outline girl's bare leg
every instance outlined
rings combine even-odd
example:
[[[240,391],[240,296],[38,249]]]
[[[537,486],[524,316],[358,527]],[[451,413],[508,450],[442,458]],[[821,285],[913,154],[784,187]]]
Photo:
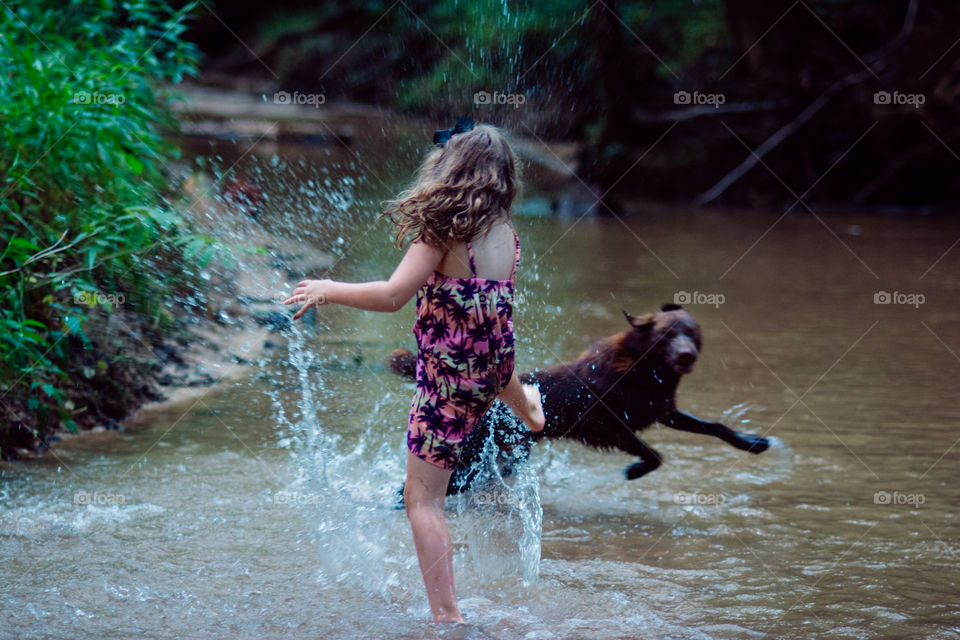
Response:
[[[417,554],[434,622],[464,622],[457,606],[452,563],[452,545],[443,512],[444,499],[451,472],[435,466],[408,452],[407,469],[407,479],[404,491],[406,513],[411,524]]]
[[[541,431],[545,424],[545,417],[543,411],[541,397],[538,389],[530,385],[522,385],[517,374],[513,373],[511,379],[498,398],[505,403],[516,416],[522,419],[531,430],[535,432]]]

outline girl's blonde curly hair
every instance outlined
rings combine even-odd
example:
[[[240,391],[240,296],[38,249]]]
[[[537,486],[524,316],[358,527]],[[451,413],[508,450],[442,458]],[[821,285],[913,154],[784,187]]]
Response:
[[[503,134],[493,126],[478,123],[472,130],[454,135],[442,147],[431,152],[422,165],[415,183],[394,200],[388,202],[383,215],[394,223],[396,234],[395,243],[400,248],[407,239],[413,242],[421,241],[438,248],[445,248],[450,241],[466,242],[485,233],[498,222],[509,220],[511,206],[519,188],[519,169],[517,160]]]

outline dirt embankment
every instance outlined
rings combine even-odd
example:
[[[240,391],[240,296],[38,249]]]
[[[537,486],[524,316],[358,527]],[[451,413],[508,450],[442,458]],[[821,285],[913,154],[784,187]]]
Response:
[[[301,245],[290,251],[290,242],[258,228],[245,214],[199,192],[197,184],[208,180],[202,176],[188,179],[184,196],[197,198],[192,210],[204,213],[195,218],[199,229],[217,239],[219,255],[200,274],[207,287],[195,297],[200,304],[173,304],[171,328],[159,330],[140,314],[120,308],[102,317],[88,332],[93,347],[77,355],[86,363],[90,378],[76,381],[66,408],[72,412],[79,429],[78,434],[58,433],[46,442],[18,448],[16,457],[25,458],[42,453],[45,448],[90,432],[136,428],[149,423],[141,414],[180,405],[187,409],[220,385],[241,378],[273,349],[285,343],[278,332],[290,323],[290,311],[281,304],[287,283],[319,274],[332,263],[329,254]],[[230,238],[218,238],[215,227],[232,230]],[[212,227],[204,229],[201,220],[214,221]]]

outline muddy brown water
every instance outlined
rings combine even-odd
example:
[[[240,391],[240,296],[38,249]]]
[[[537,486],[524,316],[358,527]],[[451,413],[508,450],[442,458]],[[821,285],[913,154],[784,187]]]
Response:
[[[390,499],[403,473],[403,434],[412,386],[391,376],[382,363],[392,348],[411,345],[412,305],[393,315],[327,308],[302,338],[317,363],[300,379],[284,346],[240,380],[172,407],[144,412],[122,433],[96,433],[67,441],[39,462],[0,466],[0,547],[3,559],[0,638],[421,638],[853,638],[960,637],[958,484],[960,340],[958,220],[948,218],[869,215],[787,215],[772,211],[718,213],[665,210],[626,220],[517,217],[523,248],[516,321],[522,369],[574,357],[593,339],[624,329],[621,309],[641,314],[676,298],[685,302],[703,327],[704,352],[678,393],[682,409],[776,439],[770,451],[753,457],[712,439],[652,427],[643,437],[666,457],[661,469],[635,482],[621,476],[631,458],[564,443],[538,445],[533,456],[543,518],[538,578],[525,583],[515,554],[475,551],[483,538],[498,539],[497,519],[452,512],[459,594],[470,627],[444,628],[427,623],[428,612],[403,513],[390,508]],[[320,249],[343,247],[334,277],[360,279],[385,276],[400,257],[371,213],[353,222],[307,204],[279,207],[264,222],[282,227],[299,216]],[[303,470],[319,466],[349,489],[351,510],[368,514],[364,528],[332,544],[316,532],[335,525],[339,508],[300,483]],[[316,394],[317,427],[330,437],[322,450],[290,445],[291,417],[310,410],[303,398],[304,381]],[[371,211],[387,187],[361,183],[353,205]],[[385,171],[400,176],[412,163],[402,159]],[[274,201],[295,204],[304,197],[287,191]],[[352,162],[341,148],[329,162]],[[355,162],[349,169],[361,181],[364,167]],[[322,166],[325,150],[309,161]]]

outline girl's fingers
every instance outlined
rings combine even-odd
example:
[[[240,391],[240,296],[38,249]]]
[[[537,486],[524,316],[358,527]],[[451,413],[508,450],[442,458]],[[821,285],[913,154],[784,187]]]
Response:
[[[308,303],[301,307],[299,311],[296,312],[292,318],[292,320],[296,320],[303,316],[308,310],[316,305],[308,302]]]
[[[292,319],[296,320],[303,316],[311,307],[316,306],[316,304],[311,302],[307,293],[306,288],[310,281],[306,280],[299,282],[290,298],[286,299],[282,304],[289,305],[297,303],[305,303],[304,306],[293,315]]]

